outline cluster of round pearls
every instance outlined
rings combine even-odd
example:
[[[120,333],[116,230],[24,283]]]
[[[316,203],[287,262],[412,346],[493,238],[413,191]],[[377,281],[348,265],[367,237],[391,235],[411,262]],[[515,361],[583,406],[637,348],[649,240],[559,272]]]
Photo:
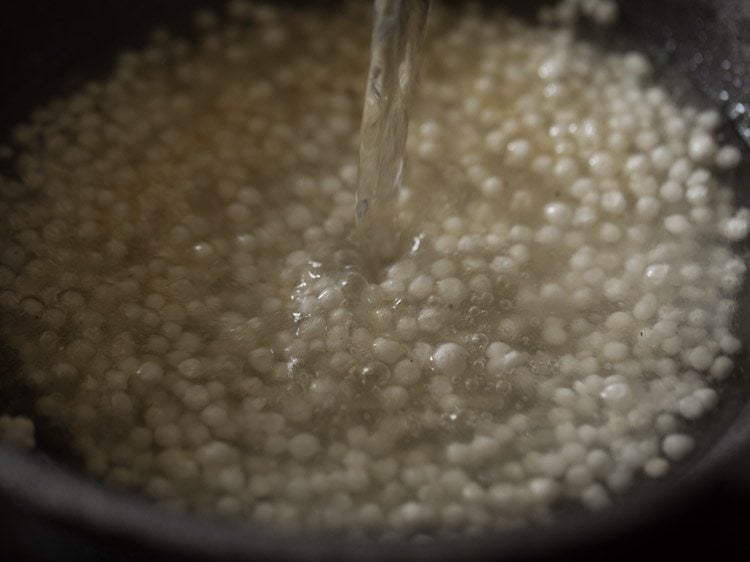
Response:
[[[678,106],[663,89],[648,84],[649,64],[639,53],[605,54],[576,41],[569,30],[536,29],[499,14],[491,19],[468,10],[459,17],[434,9],[421,87],[408,144],[410,167],[396,217],[410,240],[401,257],[373,279],[362,275],[352,240],[357,133],[369,42],[369,7],[353,1],[334,14],[232,2],[225,23],[210,12],[196,17],[203,37],[193,45],[158,31],[148,49],[122,55],[112,76],[39,110],[15,132],[18,177],[0,179],[3,245],[0,255],[0,331],[18,352],[26,376],[38,391],[37,412],[68,426],[89,471],[111,484],[140,489],[168,508],[251,518],[257,522],[349,529],[354,533],[468,533],[549,518],[560,501],[572,498],[595,510],[607,505],[641,476],[662,477],[694,448],[692,423],[717,405],[715,382],[728,378],[740,345],[729,328],[745,266],[729,245],[747,235],[750,212],[736,209],[713,171],[736,166],[740,152],[716,141],[717,112]]]
[[[577,17],[581,17],[589,19],[597,25],[609,25],[617,20],[618,12],[618,6],[615,0],[561,0],[553,4],[541,7],[538,14],[541,22],[548,23],[556,23],[569,25],[574,24]]]

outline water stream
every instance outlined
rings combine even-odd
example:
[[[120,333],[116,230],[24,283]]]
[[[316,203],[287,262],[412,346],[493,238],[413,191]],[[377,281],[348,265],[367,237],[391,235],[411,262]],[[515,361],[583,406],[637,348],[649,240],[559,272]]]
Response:
[[[395,223],[398,194],[404,167],[404,152],[407,136],[410,111],[417,88],[424,37],[432,0],[376,0],[370,64],[361,125],[356,209],[357,235],[363,262],[371,272],[388,262],[398,253],[400,246],[400,231]]]

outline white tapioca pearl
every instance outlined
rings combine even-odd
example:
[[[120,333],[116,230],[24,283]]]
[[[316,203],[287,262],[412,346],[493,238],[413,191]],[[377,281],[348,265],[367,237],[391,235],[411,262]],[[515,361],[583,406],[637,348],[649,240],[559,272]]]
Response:
[[[226,409],[223,407],[214,403],[208,405],[201,411],[200,416],[201,420],[210,428],[215,430],[223,427],[229,424],[229,417]],[[213,387],[207,385],[210,394],[214,394],[211,391]],[[213,395],[212,398],[216,398]]]
[[[545,322],[542,334],[544,341],[552,345],[563,345],[567,340],[567,336],[563,322],[559,319],[555,318],[548,318]]]
[[[502,356],[493,356],[487,364],[487,371],[496,375],[501,375],[508,371],[508,370],[523,364],[526,361],[523,353],[513,350]]]
[[[430,275],[422,274],[413,279],[409,285],[408,290],[410,295],[417,299],[421,300],[426,298],[434,291],[435,285],[434,280]]]
[[[608,453],[601,449],[592,449],[586,456],[586,465],[595,476],[600,476],[605,474],[611,467],[613,463],[612,459]]]
[[[661,199],[669,203],[676,203],[682,200],[684,195],[684,189],[682,185],[676,181],[670,180],[660,186],[659,193]]]
[[[316,455],[321,449],[319,441],[314,435],[307,433],[300,433],[291,438],[288,445],[289,452],[296,460],[306,460]]]
[[[496,341],[498,342],[493,342],[487,347],[486,354],[489,358],[496,357],[501,357],[510,352],[512,348],[504,342]]]
[[[239,453],[237,449],[221,441],[210,441],[198,449],[196,453],[196,460],[203,466],[225,466],[237,461],[239,457]]]
[[[626,282],[621,279],[615,278],[611,278],[604,281],[603,290],[604,294],[607,299],[613,302],[619,302],[625,297],[629,288]]]
[[[250,211],[247,206],[241,203],[235,202],[227,206],[226,211],[227,216],[230,220],[234,222],[241,223],[246,221],[251,217]]]
[[[398,295],[405,292],[406,288],[404,282],[396,279],[386,279],[380,283],[379,287],[388,294],[391,295]]]
[[[665,455],[670,459],[676,461],[682,460],[691,453],[695,445],[694,439],[688,435],[677,433],[671,433],[664,438],[662,442],[662,449]]]
[[[709,372],[712,378],[719,381],[724,380],[730,375],[734,368],[734,363],[729,357],[723,356],[719,356],[712,362]]]
[[[631,176],[643,176],[649,172],[651,168],[651,162],[644,154],[636,154],[630,156],[625,162],[624,171]]]
[[[304,230],[313,224],[313,216],[310,210],[306,206],[297,204],[296,205],[292,205],[287,208],[285,214],[285,219],[288,226],[292,229],[298,231]]]
[[[651,289],[661,286],[667,281],[670,271],[670,266],[667,264],[652,264],[647,267],[643,274],[643,281],[645,286]]]
[[[654,169],[662,171],[665,171],[669,169],[673,163],[675,157],[672,151],[666,146],[662,145],[656,147],[651,151],[650,156]]]
[[[407,403],[409,399],[409,394],[407,390],[400,386],[387,386],[381,393],[381,401],[385,409],[389,411],[394,411],[403,408]]]
[[[609,473],[606,477],[607,486],[615,493],[622,493],[631,487],[633,480],[633,476],[629,469],[623,467],[620,469],[616,469]]]
[[[401,344],[395,341],[386,338],[378,337],[373,341],[372,348],[373,356],[377,359],[384,362],[389,365],[395,363],[403,354],[404,350]]]
[[[583,206],[576,208],[573,219],[572,224],[577,227],[587,228],[595,225],[598,219],[598,214],[597,210],[589,206]]]
[[[674,214],[667,216],[664,220],[664,227],[669,232],[676,235],[686,235],[692,228],[690,221],[684,215]]]
[[[392,370],[394,378],[398,383],[407,386],[415,384],[420,379],[421,373],[421,368],[418,362],[412,359],[404,359],[397,363]]]
[[[459,279],[454,277],[450,277],[438,281],[437,285],[438,293],[443,301],[450,305],[456,306],[465,300],[468,295],[468,291],[464,283]]]
[[[715,162],[716,166],[722,169],[730,169],[735,167],[740,163],[742,156],[740,150],[733,146],[726,145],[720,148],[715,155]]]
[[[531,258],[531,253],[527,245],[523,244],[514,244],[509,250],[510,258],[515,262],[520,264],[527,263]],[[488,291],[492,288],[489,287],[482,290]]]
[[[559,202],[548,203],[544,208],[544,216],[549,223],[556,226],[567,226],[571,221],[573,217],[573,212],[567,204]]]
[[[622,61],[626,70],[634,76],[642,76],[647,74],[651,71],[651,66],[648,60],[640,53],[633,51],[629,51],[623,55]]]
[[[638,216],[646,220],[651,220],[657,217],[660,211],[660,203],[655,197],[649,196],[642,197],[639,197],[636,203],[636,212]]]
[[[372,323],[372,327],[373,331],[383,330],[387,330],[391,325],[393,317],[393,313],[391,309],[387,307],[378,307],[371,311],[370,316]],[[346,333],[347,331],[344,325],[337,327]],[[300,333],[299,329],[297,333]]]
[[[427,332],[434,333],[440,330],[447,320],[447,313],[441,309],[433,307],[429,307],[421,310],[418,316],[417,321],[420,329]]]
[[[566,388],[558,388],[553,392],[552,397],[553,401],[557,404],[564,407],[572,407],[576,403],[577,399],[577,395],[573,390]]]
[[[714,361],[715,354],[710,351],[706,346],[698,345],[687,353],[687,360],[692,367],[701,371],[709,369]]]
[[[459,465],[464,465],[470,463],[470,449],[468,445],[457,442],[449,444],[445,451],[446,457],[449,463]]]
[[[744,240],[747,236],[750,229],[750,211],[744,208],[737,211],[737,213],[732,217],[722,220],[719,225],[719,231],[725,238],[731,241],[737,241]]]
[[[456,271],[456,266],[451,260],[445,259],[441,259],[434,262],[431,266],[431,272],[434,277],[438,279],[444,279],[455,275]]]
[[[625,383],[613,383],[608,385],[601,391],[600,395],[604,402],[613,407],[619,410],[625,410],[631,406],[634,399],[633,393],[629,385]]]
[[[591,156],[588,161],[591,172],[598,177],[610,177],[614,175],[615,171],[615,161],[609,153],[599,152]]]
[[[558,303],[563,301],[566,297],[566,293],[564,289],[559,285],[555,283],[545,283],[540,289],[539,295],[541,299],[549,301]]]
[[[142,364],[138,369],[136,373],[142,380],[149,382],[155,382],[161,380],[163,373],[162,367],[157,362],[149,361]]]
[[[431,139],[438,138],[442,131],[442,126],[436,121],[431,119],[425,121],[420,125],[419,129],[419,133],[426,138]]]
[[[689,217],[692,223],[700,227],[706,227],[713,224],[714,216],[714,211],[706,206],[696,206],[690,209]]]
[[[699,167],[694,170],[689,176],[685,183],[688,187],[693,185],[700,184],[705,184],[710,182],[711,178],[711,174],[706,168]]]
[[[596,194],[597,188],[595,182],[590,178],[577,178],[571,185],[569,189],[571,195],[577,199],[582,200],[588,197],[592,194]]]
[[[351,340],[349,337],[349,331],[343,326],[333,326],[328,330],[328,334],[326,336],[326,348],[330,351],[342,351],[348,346]],[[264,361],[273,363],[273,359],[267,355]],[[262,357],[259,353],[258,359]],[[256,349],[253,353],[258,353]]]
[[[329,287],[320,292],[318,296],[318,302],[323,310],[331,310],[339,308],[342,304],[344,299],[343,294],[340,289],[333,287]]]
[[[622,236],[622,232],[620,228],[616,225],[612,223],[604,223],[600,228],[599,232],[599,236],[602,242],[609,243],[615,243],[619,241]]]
[[[565,53],[559,52],[561,53],[556,53],[542,61],[536,72],[540,78],[544,80],[557,80],[565,74],[567,67],[567,60]]]
[[[566,471],[565,480],[567,487],[575,489],[580,489],[585,487],[591,483],[593,479],[591,472],[585,464],[578,464],[571,467]]]
[[[496,176],[490,176],[483,180],[481,184],[481,191],[484,196],[491,199],[495,199],[501,196],[503,192],[504,185],[502,180]]]
[[[609,330],[616,331],[625,331],[632,326],[633,319],[631,315],[626,312],[620,311],[611,314],[606,321],[606,326]]]
[[[602,354],[605,359],[609,361],[623,361],[629,355],[629,350],[628,345],[622,342],[612,341],[605,344],[602,350]]]
[[[616,21],[618,16],[619,10],[617,3],[613,0],[601,0],[601,1],[586,5],[585,3],[583,8],[587,14],[591,17],[593,21],[600,25],[604,26],[609,25]]]
[[[593,484],[585,488],[581,493],[581,500],[590,510],[600,510],[608,507],[611,503],[610,497],[606,489],[601,484]]]
[[[470,450],[469,453],[475,462],[477,461],[481,462],[493,459],[500,451],[500,444],[492,436],[478,435],[480,436],[475,436],[469,446]]]
[[[629,190],[635,195],[639,197],[655,197],[658,193],[658,183],[654,177],[649,176],[643,177],[638,176],[633,178],[629,181],[628,186]]]
[[[263,373],[267,373],[271,371],[275,362],[272,350],[268,348],[257,348],[250,352],[248,357],[250,364],[257,372]]]
[[[539,477],[529,481],[528,486],[530,492],[534,498],[544,503],[549,503],[555,500],[560,495],[560,485],[552,478]]]
[[[658,298],[652,293],[647,293],[637,302],[633,309],[633,315],[637,320],[644,321],[650,319],[656,314],[658,306]]]
[[[620,215],[627,209],[627,203],[623,194],[618,190],[614,190],[606,192],[602,195],[600,204],[603,210],[614,215]]]
[[[586,454],[586,448],[582,445],[574,441],[569,441],[562,446],[561,453],[562,457],[569,463],[572,464],[584,462]]]
[[[534,236],[534,231],[530,227],[523,225],[513,225],[508,234],[509,239],[515,242],[527,243],[532,241]]]
[[[688,147],[688,153],[691,159],[697,163],[703,163],[714,157],[717,149],[716,143],[710,135],[703,133],[696,133],[690,137]]]
[[[682,350],[683,344],[682,339],[678,336],[672,336],[666,338],[662,341],[661,346],[662,351],[668,355],[673,356],[677,355]]]
[[[551,225],[546,225],[538,229],[535,236],[535,241],[541,244],[550,245],[558,243],[561,238],[561,232],[558,227]]]
[[[688,129],[688,125],[685,119],[680,116],[672,116],[665,122],[664,127],[666,135],[669,139],[682,140],[687,135]]]
[[[720,347],[722,351],[728,354],[735,354],[739,352],[742,348],[742,344],[740,340],[730,334],[725,334],[720,337],[719,341]]]
[[[388,269],[388,276],[402,281],[406,281],[414,276],[416,272],[416,265],[413,260],[403,260],[391,265]]]
[[[654,457],[644,462],[643,469],[644,473],[651,478],[663,478],[669,471],[670,465],[668,461],[661,457]]]
[[[455,216],[451,216],[443,221],[443,226],[447,232],[459,236],[465,233],[465,225],[463,220],[459,217]]]
[[[718,403],[718,396],[717,392],[713,389],[709,388],[700,388],[693,392],[692,396],[696,398],[702,405],[704,410],[707,411],[715,408]]]
[[[527,139],[516,139],[509,142],[506,147],[506,162],[513,165],[519,165],[528,161],[532,153],[532,145]]]
[[[501,153],[505,149],[508,138],[507,134],[500,129],[496,129],[486,134],[484,138],[484,145],[488,151],[495,153]]]
[[[330,379],[321,378],[311,382],[308,395],[312,403],[319,405],[327,405],[333,403],[337,396],[337,385]]]
[[[479,274],[472,277],[469,283],[469,288],[473,291],[480,293],[492,291],[492,281],[487,275],[483,274]]]
[[[396,323],[396,336],[402,341],[409,341],[416,337],[419,331],[419,326],[416,319],[411,317],[400,317]]]
[[[518,265],[516,261],[511,258],[507,256],[496,256],[490,263],[490,269],[494,272],[500,274],[515,274],[518,270]]]
[[[688,187],[686,193],[686,199],[690,204],[695,206],[707,204],[710,200],[710,193],[708,187],[703,184],[698,184]]]
[[[511,198],[510,205],[510,210],[514,213],[526,213],[531,211],[534,207],[534,195],[530,190],[522,189],[514,192]]]
[[[657,416],[655,420],[655,427],[659,433],[664,434],[672,433],[677,429],[678,425],[677,419],[671,414],[666,413],[662,413]]]
[[[554,176],[560,181],[566,184],[568,184],[574,180],[578,175],[579,170],[576,162],[573,158],[564,156],[558,159],[554,165],[553,172]]]
[[[721,123],[722,119],[720,113],[714,108],[701,111],[696,117],[696,125],[701,129],[708,131],[714,131]]]
[[[703,405],[699,399],[693,395],[689,395],[678,402],[678,410],[680,414],[687,419],[693,420],[699,418],[703,415],[704,411]]]
[[[459,345],[454,343],[445,343],[437,347],[433,353],[432,358],[433,363],[438,370],[448,376],[458,376],[464,373],[467,366],[467,361],[468,355],[465,349]]]

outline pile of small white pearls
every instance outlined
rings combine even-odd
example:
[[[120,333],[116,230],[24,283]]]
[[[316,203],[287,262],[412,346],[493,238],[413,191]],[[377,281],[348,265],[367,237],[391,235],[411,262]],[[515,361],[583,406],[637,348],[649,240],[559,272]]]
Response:
[[[593,510],[603,508],[643,476],[660,478],[694,449],[694,423],[718,405],[714,384],[729,378],[740,343],[731,333],[732,310],[746,267],[730,245],[748,235],[750,211],[735,208],[713,170],[736,167],[741,154],[716,140],[717,112],[677,105],[662,88],[648,83],[649,63],[638,53],[606,54],[576,41],[570,29],[537,29],[499,14],[433,12],[421,88],[407,146],[410,164],[396,217],[410,238],[401,258],[371,278],[363,276],[352,241],[357,133],[369,48],[368,3],[353,2],[326,14],[234,1],[224,22],[208,11],[196,17],[203,37],[194,46],[160,31],[144,51],[123,54],[112,76],[38,110],[15,132],[18,178],[0,178],[3,244],[0,255],[0,334],[18,353],[27,380],[38,390],[37,413],[67,425],[89,471],[111,484],[139,489],[170,509],[246,517],[265,523],[348,529],[355,533],[470,533],[549,518],[560,499],[577,500]],[[608,20],[613,2],[580,2],[584,6]],[[19,422],[0,417],[2,433],[19,435]]]

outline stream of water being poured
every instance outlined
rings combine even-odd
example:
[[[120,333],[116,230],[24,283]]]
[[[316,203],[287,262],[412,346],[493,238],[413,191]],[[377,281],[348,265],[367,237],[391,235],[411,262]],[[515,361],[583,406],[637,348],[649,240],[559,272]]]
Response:
[[[399,251],[401,232],[395,223],[396,204],[404,166],[404,151],[407,137],[409,114],[417,88],[423,42],[432,0],[376,0],[370,64],[361,125],[356,209],[357,235],[363,262],[371,273],[392,259]]]

